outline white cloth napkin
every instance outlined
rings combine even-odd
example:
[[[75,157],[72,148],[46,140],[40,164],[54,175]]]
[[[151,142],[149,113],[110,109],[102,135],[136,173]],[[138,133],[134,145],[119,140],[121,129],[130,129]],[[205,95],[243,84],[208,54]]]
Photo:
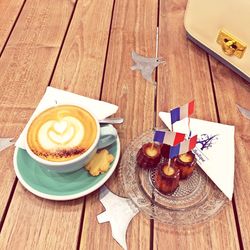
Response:
[[[230,200],[232,199],[234,184],[234,163],[235,159],[234,136],[234,126],[227,125],[196,119],[190,118],[190,127],[193,135],[198,134],[198,141],[196,146],[193,151],[196,156],[198,164],[209,177],[218,187]],[[187,119],[174,123],[173,131],[178,132],[189,134],[187,123]],[[169,129],[171,129],[171,122],[170,113],[160,112],[159,116]]]
[[[60,104],[70,104],[79,106],[84,108],[90,111],[100,120],[110,116],[118,111],[118,106],[105,102],[96,100],[82,96],[69,92],[58,89],[51,87],[47,87],[46,91],[40,102],[25,127],[15,144],[15,146],[25,149],[25,142],[26,138],[27,130],[30,124],[37,114],[41,113],[44,110],[50,107]]]

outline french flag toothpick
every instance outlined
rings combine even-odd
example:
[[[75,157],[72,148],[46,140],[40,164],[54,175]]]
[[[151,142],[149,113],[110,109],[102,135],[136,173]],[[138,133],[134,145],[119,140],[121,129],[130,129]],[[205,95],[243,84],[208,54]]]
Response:
[[[185,138],[185,134],[170,131],[166,131],[156,130],[154,135],[154,139],[153,140],[158,142],[161,143],[167,144],[173,146],[178,144],[184,140]]]
[[[180,107],[177,107],[171,110],[170,109],[171,119],[171,124],[175,124],[174,123],[192,115],[194,111],[194,100],[193,100],[188,103]]]
[[[169,157],[170,159],[173,158],[178,155],[183,154],[191,150],[196,146],[197,140],[197,135],[196,135],[191,138],[180,143],[174,146],[171,146],[170,148]]]

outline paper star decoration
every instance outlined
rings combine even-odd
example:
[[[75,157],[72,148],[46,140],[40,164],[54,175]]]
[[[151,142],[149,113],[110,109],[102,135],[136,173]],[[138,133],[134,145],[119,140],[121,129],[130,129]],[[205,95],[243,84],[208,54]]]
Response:
[[[144,79],[154,83],[154,82],[152,79],[152,73],[157,66],[162,63],[164,63],[165,62],[161,59],[163,58],[150,58],[142,56],[133,51],[132,52],[132,58],[135,63],[136,64],[131,67],[132,70],[137,70],[141,71],[141,73]]]
[[[131,200],[126,198],[122,198],[118,196],[113,193],[104,185],[100,190],[99,198],[101,202],[106,209],[106,211],[98,215],[97,219],[99,223],[110,222],[111,226],[112,234],[113,238],[123,247],[123,249],[127,250],[126,238],[126,234],[127,228],[129,224],[132,219],[139,211],[133,204]]]
[[[236,104],[236,105],[238,108],[238,109],[242,115],[246,118],[250,120],[250,110],[248,110],[244,108],[243,108],[240,106]]]
[[[7,148],[15,143],[16,142],[12,142],[13,138],[0,138],[0,151],[1,151]]]

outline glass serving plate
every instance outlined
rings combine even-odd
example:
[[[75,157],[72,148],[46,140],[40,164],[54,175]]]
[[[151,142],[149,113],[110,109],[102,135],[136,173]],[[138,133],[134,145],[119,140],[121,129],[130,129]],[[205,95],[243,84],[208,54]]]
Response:
[[[203,223],[207,221],[217,214],[224,206],[228,200],[226,196],[218,189],[202,170],[198,165],[192,174],[187,180],[181,180],[178,188],[173,193],[166,195],[157,190],[155,186],[155,176],[156,168],[148,170],[143,169],[137,166],[136,161],[136,154],[143,144],[152,141],[153,135],[153,130],[144,133],[139,137],[130,143],[123,155],[119,170],[120,177],[123,185],[124,191],[141,211],[150,218],[172,225],[183,225],[181,226]]]

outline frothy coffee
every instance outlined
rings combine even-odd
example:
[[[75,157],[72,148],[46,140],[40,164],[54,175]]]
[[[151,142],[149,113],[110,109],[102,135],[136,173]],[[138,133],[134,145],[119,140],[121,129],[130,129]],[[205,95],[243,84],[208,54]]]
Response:
[[[42,158],[49,161],[58,162],[67,161],[75,158],[87,151],[95,141],[97,133],[97,126],[94,118],[89,112],[77,106],[71,105],[61,105],[49,109],[43,112],[38,116],[34,120],[30,126],[28,131],[27,140],[29,147],[33,153]]]

